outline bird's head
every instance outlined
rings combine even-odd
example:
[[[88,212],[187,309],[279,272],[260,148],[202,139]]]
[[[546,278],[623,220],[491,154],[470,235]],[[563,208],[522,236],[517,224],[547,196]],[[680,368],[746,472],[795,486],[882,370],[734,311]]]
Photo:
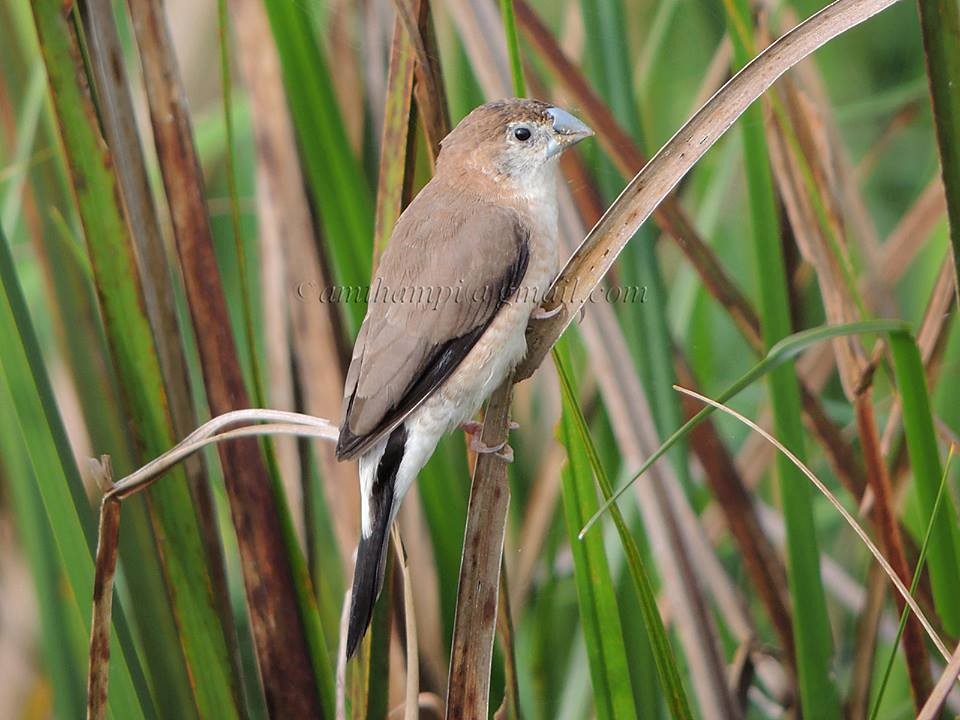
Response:
[[[478,172],[497,183],[523,188],[552,179],[557,159],[564,150],[594,134],[590,128],[567,111],[537,100],[516,98],[483,104],[469,113],[442,142],[442,149],[438,159],[438,171],[466,177]]]

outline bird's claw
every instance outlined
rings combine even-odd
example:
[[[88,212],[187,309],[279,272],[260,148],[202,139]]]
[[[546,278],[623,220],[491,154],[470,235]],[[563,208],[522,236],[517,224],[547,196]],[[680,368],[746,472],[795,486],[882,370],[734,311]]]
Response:
[[[531,313],[530,318],[534,320],[544,320],[555,316],[562,310],[562,305],[558,305],[550,310],[547,310],[540,306],[535,307]]]
[[[514,459],[514,454],[513,449],[506,440],[496,445],[490,446],[483,442],[481,438],[483,429],[483,423],[475,421],[468,421],[461,424],[460,427],[466,434],[470,436],[470,449],[479,454],[494,454],[507,463],[512,463]],[[511,420],[508,423],[509,430],[515,430],[519,428],[519,424]]]
[[[494,454],[501,459],[508,463],[512,463],[514,458],[513,448],[505,441],[492,446],[483,443],[475,434],[471,439],[470,448],[478,454]]]
[[[470,449],[479,454],[486,454],[499,453],[507,444],[507,440],[492,446],[484,443],[478,436],[474,435],[471,440]]]

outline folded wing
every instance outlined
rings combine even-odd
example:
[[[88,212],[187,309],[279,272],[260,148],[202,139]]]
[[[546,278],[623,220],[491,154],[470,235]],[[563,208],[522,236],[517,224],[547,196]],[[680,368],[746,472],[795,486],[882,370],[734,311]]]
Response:
[[[370,304],[355,346],[345,385],[345,412],[337,448],[338,459],[355,457],[398,425],[458,367],[503,305],[515,293],[525,274],[529,258],[528,232],[516,211],[460,197],[451,203],[448,191],[427,186],[399,219],[371,289]]]

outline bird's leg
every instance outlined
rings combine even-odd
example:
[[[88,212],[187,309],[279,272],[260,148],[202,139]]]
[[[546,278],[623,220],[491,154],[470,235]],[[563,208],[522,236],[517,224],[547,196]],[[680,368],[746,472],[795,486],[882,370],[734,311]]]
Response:
[[[541,306],[537,305],[532,311],[530,317],[533,320],[544,320],[555,316],[562,310],[562,305],[558,305],[552,309],[546,310]]]
[[[483,423],[471,420],[460,424],[460,429],[468,435],[472,437],[478,437],[481,435],[483,428]]]

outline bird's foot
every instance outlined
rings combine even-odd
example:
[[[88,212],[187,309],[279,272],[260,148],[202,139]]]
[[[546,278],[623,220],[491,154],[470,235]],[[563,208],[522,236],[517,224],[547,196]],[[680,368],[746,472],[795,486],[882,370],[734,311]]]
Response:
[[[505,441],[492,446],[483,443],[478,436],[473,435],[471,440],[470,447],[473,451],[479,454],[494,454],[503,460],[508,463],[512,463],[514,459],[514,455],[513,448]]]
[[[530,318],[533,320],[543,320],[551,318],[557,315],[562,310],[562,305],[558,305],[552,309],[547,310],[540,306],[535,307],[531,313]]]

